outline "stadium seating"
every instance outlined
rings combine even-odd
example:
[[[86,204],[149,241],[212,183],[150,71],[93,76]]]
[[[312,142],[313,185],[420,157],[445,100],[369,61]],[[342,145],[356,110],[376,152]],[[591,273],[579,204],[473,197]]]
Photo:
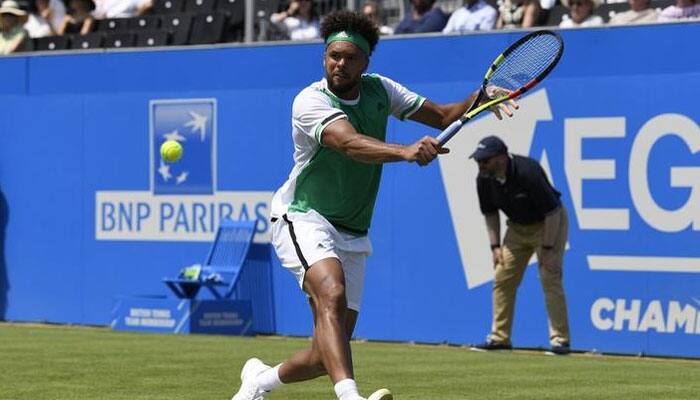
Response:
[[[229,219],[224,219],[219,227],[206,260],[201,267],[201,272],[197,272],[196,276],[181,276],[177,278],[163,278],[164,282],[178,298],[195,298],[201,287],[206,287],[216,299],[230,299],[239,280],[241,270],[247,258],[250,246],[257,228],[257,220],[249,221],[233,221]]]
[[[209,44],[221,42],[220,41],[222,37],[227,17],[221,13],[209,13],[207,14],[196,14],[193,20],[192,28],[188,43],[191,44]]]
[[[33,39],[34,43],[33,47],[34,51],[42,51],[63,50],[68,49],[70,41],[68,36],[49,36]]]
[[[218,0],[185,0],[185,4],[184,9],[185,12],[202,13],[209,13],[213,11]]]
[[[92,33],[85,35],[75,35],[71,36],[70,43],[70,49],[93,49],[101,47],[105,36],[101,33]]]
[[[130,18],[128,20],[128,28],[132,30],[155,30],[160,28],[161,21],[159,16],[155,15],[148,15],[144,16]]]
[[[96,21],[93,32],[87,36],[69,35],[27,40],[21,51],[46,51],[66,49],[82,49],[199,44],[210,44],[243,41],[245,29],[245,0],[155,0],[148,15],[129,18],[110,18]],[[282,0],[254,0],[254,40],[270,40],[287,39],[286,34],[278,30],[269,20],[271,14],[280,11],[286,2]],[[569,10],[560,3],[549,10],[543,10],[539,25],[557,27]],[[629,10],[628,2],[601,4],[593,12],[608,22],[615,14]],[[388,0],[387,6],[394,22],[399,21],[409,7],[400,0]],[[317,4],[317,11],[322,15],[339,8],[344,8],[345,0],[319,0]],[[439,6],[448,13],[462,6],[461,0],[439,0]],[[675,3],[675,0],[652,0],[651,6],[659,10]],[[490,4],[497,7],[497,0],[486,0]]]
[[[136,46],[139,47],[144,47],[165,46],[169,44],[170,35],[167,31],[161,30],[150,30],[148,31],[140,31],[137,33]]]
[[[129,27],[129,18],[110,18],[108,19],[97,20],[97,24],[96,31],[101,32],[122,32],[126,31]]]
[[[180,13],[178,14],[172,14],[163,16],[161,20],[161,29],[163,29],[170,33],[171,37],[171,45],[184,45],[188,43],[193,16],[190,14]]]
[[[117,32],[113,33],[109,33],[105,35],[104,40],[103,46],[106,48],[115,48],[134,47],[136,42],[136,36],[134,33],[126,32]]]
[[[159,15],[164,14],[174,14],[182,12],[184,8],[184,0],[154,0],[153,5],[153,9],[154,13]]]

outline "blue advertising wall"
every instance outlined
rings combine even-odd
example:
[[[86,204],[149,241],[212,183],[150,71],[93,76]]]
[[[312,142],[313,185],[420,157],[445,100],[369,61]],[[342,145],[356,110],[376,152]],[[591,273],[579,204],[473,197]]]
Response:
[[[491,133],[503,136],[513,152],[539,159],[559,190],[570,217],[569,247],[565,256],[565,280],[574,349],[700,357],[700,110],[694,96],[700,84],[700,53],[696,52],[700,24],[665,25],[563,31],[566,48],[562,62],[544,84],[522,99],[517,117],[500,122],[490,115],[473,122],[450,142],[451,154],[424,168],[402,162],[386,166],[370,235],[375,249],[368,263],[363,309],[355,335],[361,338],[462,344],[482,341],[490,328],[492,275],[486,236],[475,195],[476,166],[468,157],[479,138]],[[290,105],[297,91],[322,76],[321,43],[293,45],[37,56],[0,59],[0,251],[0,319],[107,325],[117,295],[167,295],[161,278],[204,259],[216,224],[222,216],[261,220],[257,252],[269,252],[269,199],[291,169]],[[372,60],[369,71],[381,73],[438,102],[459,101],[478,85],[486,65],[522,32],[382,40]],[[289,274],[273,258],[270,322],[257,331],[287,335],[310,335],[311,318],[305,299]],[[547,322],[535,265],[527,273],[519,291],[513,342],[518,347],[547,347]],[[436,132],[412,122],[390,122],[387,140],[404,144]],[[167,137],[181,137],[186,151],[182,163],[161,165],[156,147]]]

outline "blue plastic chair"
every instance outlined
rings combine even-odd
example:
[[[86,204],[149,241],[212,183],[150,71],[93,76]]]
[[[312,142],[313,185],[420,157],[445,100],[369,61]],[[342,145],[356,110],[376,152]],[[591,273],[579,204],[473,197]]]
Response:
[[[216,299],[230,299],[233,293],[248,255],[249,249],[257,228],[257,220],[249,221],[233,221],[229,219],[223,219],[219,227],[206,260],[197,279],[187,279],[182,277],[174,278],[163,278],[164,282],[178,298],[194,299],[201,288],[206,287]]]

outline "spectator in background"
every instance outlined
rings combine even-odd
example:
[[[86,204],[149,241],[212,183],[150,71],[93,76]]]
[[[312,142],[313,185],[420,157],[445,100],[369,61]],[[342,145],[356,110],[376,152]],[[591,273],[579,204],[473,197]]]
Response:
[[[27,19],[27,12],[21,9],[16,1],[12,0],[5,0],[0,5],[0,54],[9,54],[21,49],[27,39],[28,35],[27,31],[22,27]]]
[[[539,0],[504,0],[499,6],[499,15],[496,25],[496,29],[526,28],[532,27],[537,25],[540,17],[541,9]]]
[[[291,40],[308,40],[320,38],[320,31],[319,27],[320,21],[316,6],[313,0],[292,0],[287,9],[278,13],[273,13],[270,19],[272,23],[286,33]]]
[[[385,18],[384,11],[380,4],[376,1],[372,0],[367,0],[364,4],[362,8],[362,14],[368,18],[376,24],[379,29],[380,35],[390,35],[394,33],[393,29],[385,24]]]
[[[700,18],[700,6],[696,0],[676,0],[676,4],[663,9],[659,15],[658,21],[662,21],[663,22],[680,20],[685,19],[691,19]]]
[[[540,10],[539,17],[537,25],[547,25],[550,11],[554,6],[558,4],[558,0],[540,0],[539,2],[540,6]]]
[[[557,0],[540,0],[540,3],[541,9],[545,10],[549,10],[557,4]]]
[[[394,33],[401,34],[435,32],[440,32],[444,28],[448,18],[442,9],[435,5],[436,0],[411,0],[411,13],[407,13],[403,20],[397,26]]]
[[[455,33],[471,31],[486,30],[490,30],[495,27],[498,14],[495,8],[488,4],[483,0],[466,0],[464,6],[454,11],[450,17],[442,33]]]
[[[142,15],[152,7],[152,0],[95,0],[95,9],[93,13],[93,16],[98,19],[115,18],[127,18]]]
[[[35,38],[56,35],[60,26],[61,22],[65,16],[66,12],[64,3],[60,0],[34,0],[32,10],[28,15],[28,19],[24,26],[30,37]]]
[[[95,8],[95,3],[91,0],[70,0],[69,5],[69,13],[64,18],[58,32],[60,34],[76,34],[85,35],[92,31],[94,20],[91,13]]]
[[[600,26],[604,24],[602,17],[593,14],[593,10],[600,5],[599,0],[562,0],[563,4],[570,10],[570,15],[565,15],[558,27],[564,28],[583,27]]]
[[[641,23],[652,23],[657,21],[659,12],[650,6],[650,0],[629,0],[630,10],[613,15],[608,23],[610,25],[619,25]]]

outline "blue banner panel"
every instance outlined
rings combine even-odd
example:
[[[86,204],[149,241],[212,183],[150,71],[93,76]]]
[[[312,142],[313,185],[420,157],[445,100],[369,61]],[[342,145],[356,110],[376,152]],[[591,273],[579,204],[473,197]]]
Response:
[[[109,325],[114,296],[125,293],[141,296],[168,295],[161,278],[174,275],[184,266],[203,262],[220,219],[258,220],[253,266],[245,271],[236,298],[252,301],[254,331],[287,335],[311,335],[313,323],[306,295],[270,252],[270,200],[292,169],[291,104],[301,89],[323,77],[323,43],[312,43],[219,48],[50,55],[1,58],[0,135],[0,319]],[[700,52],[695,51],[700,23],[561,30],[566,47],[561,63],[546,81],[520,100],[517,116],[500,121],[490,114],[470,122],[448,143],[451,152],[425,168],[406,163],[386,164],[370,232],[374,253],[368,258],[362,310],[355,334],[360,338],[461,344],[481,342],[490,331],[493,276],[489,245],[475,189],[477,166],[469,157],[481,137],[494,134],[503,138],[512,152],[537,159],[561,194],[571,223],[564,261],[564,281],[574,350],[700,357],[700,110],[693,100],[700,83]],[[460,101],[479,85],[484,69],[500,51],[524,33],[511,31],[468,35],[382,38],[368,70],[391,78],[437,103]],[[548,347],[548,323],[535,258],[518,291],[512,340],[516,347]],[[387,141],[406,145],[437,131],[413,122],[389,120]],[[166,139],[178,140],[185,148],[182,163],[161,163],[158,147]]]
[[[250,301],[232,300],[204,300],[174,299],[146,297],[122,297],[117,298],[112,314],[111,328],[115,330],[142,331],[146,332],[159,333],[185,334],[190,333],[232,335],[252,335],[253,318]]]

